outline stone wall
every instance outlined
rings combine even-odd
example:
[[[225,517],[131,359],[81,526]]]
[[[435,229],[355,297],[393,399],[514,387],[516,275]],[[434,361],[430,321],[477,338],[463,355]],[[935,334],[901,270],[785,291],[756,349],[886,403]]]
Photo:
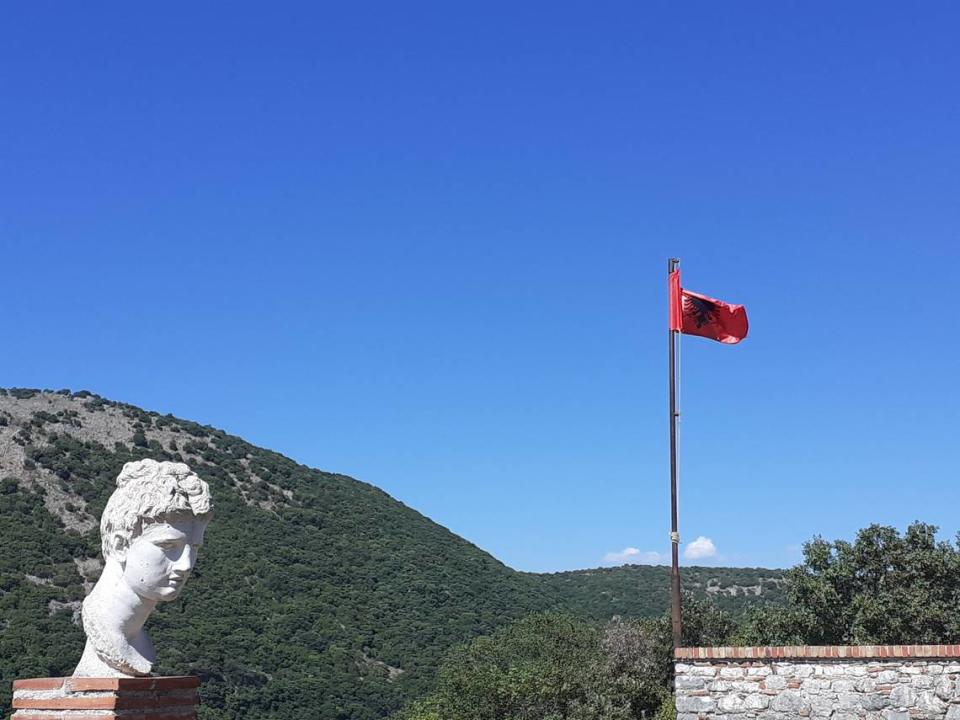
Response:
[[[790,718],[829,718],[833,720],[960,720],[960,645],[923,646],[681,648],[676,651],[676,700],[678,720],[786,720]]]

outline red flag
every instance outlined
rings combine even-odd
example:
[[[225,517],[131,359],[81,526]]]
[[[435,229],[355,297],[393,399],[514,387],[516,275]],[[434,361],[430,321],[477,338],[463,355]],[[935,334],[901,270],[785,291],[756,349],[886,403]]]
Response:
[[[701,336],[727,344],[736,344],[746,337],[748,332],[748,322],[745,308],[741,305],[729,304],[682,288],[680,284],[680,274],[678,269],[669,274],[669,328],[686,334]]]

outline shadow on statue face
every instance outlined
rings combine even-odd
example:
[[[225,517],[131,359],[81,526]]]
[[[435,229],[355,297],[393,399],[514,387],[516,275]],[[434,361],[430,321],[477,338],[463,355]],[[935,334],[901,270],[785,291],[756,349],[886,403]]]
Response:
[[[171,515],[145,526],[142,532],[131,544],[126,553],[123,574],[124,581],[142,598],[157,601],[170,601],[175,599],[183,589],[194,567],[199,549],[203,543],[203,536],[210,519],[191,515]]]

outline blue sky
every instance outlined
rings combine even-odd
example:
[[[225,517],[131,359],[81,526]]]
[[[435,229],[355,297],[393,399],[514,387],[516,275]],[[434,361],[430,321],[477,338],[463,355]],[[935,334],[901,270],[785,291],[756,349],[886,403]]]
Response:
[[[845,538],[869,523],[934,522],[951,538],[960,528],[957,448],[960,245],[960,5],[880,2],[337,3],[71,4],[20,1],[0,9],[0,288],[5,325],[0,385],[81,389],[214,425],[308,464],[370,481],[518,569],[546,571],[655,559],[668,551],[665,258],[680,256],[687,288],[748,306],[752,336],[733,348],[690,337],[683,344],[681,533],[706,563],[788,566],[813,534]]]

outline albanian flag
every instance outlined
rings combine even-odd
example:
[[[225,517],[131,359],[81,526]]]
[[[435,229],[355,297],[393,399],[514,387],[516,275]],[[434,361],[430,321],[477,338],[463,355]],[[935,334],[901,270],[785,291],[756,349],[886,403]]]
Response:
[[[748,322],[745,308],[741,305],[730,304],[681,288],[679,269],[669,274],[670,329],[679,331],[685,334],[701,336],[727,344],[736,344],[746,337],[748,332]]]

